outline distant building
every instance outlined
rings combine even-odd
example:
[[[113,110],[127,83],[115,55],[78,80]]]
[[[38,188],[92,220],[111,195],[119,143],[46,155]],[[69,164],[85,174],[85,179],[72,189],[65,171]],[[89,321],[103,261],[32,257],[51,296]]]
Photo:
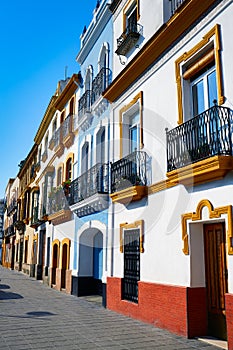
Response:
[[[0,264],[2,261],[2,242],[4,230],[4,215],[5,201],[4,199],[0,199]]]

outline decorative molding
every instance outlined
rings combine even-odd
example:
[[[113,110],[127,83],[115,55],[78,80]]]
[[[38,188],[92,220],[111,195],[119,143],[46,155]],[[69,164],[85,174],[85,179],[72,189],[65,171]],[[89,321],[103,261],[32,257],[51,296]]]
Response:
[[[222,69],[221,58],[221,54],[220,25],[216,24],[206,35],[204,35],[202,40],[191,49],[187,52],[183,53],[175,62],[176,80],[177,85],[178,107],[178,124],[182,124],[184,122],[183,111],[183,102],[182,83],[182,79],[186,79],[184,73],[182,76],[181,69],[181,65],[201,50],[203,50],[211,41],[215,36],[215,42],[214,55],[215,61],[217,82],[218,98],[218,103],[219,105],[223,104],[225,99],[223,95]]]
[[[223,178],[227,173],[233,169],[233,156],[228,156],[221,155],[219,156],[214,156],[188,165],[172,171],[166,174],[170,183],[177,184],[181,183],[187,186],[191,186],[216,180]]]
[[[119,112],[119,117],[120,137],[120,158],[124,157],[123,156],[123,124],[124,126],[123,120],[123,116],[132,106],[138,102],[139,102],[139,113],[140,129],[139,133],[140,141],[140,148],[141,150],[144,146],[143,141],[143,91],[140,91],[129,103],[121,108]]]
[[[227,215],[227,225],[228,223],[227,240],[228,254],[233,256],[233,241],[232,218],[232,207],[231,205],[219,207],[214,209],[213,205],[212,204],[209,200],[205,199],[201,200],[203,201],[200,201],[198,205],[197,204],[196,212],[190,213],[186,213],[181,216],[182,228],[183,251],[185,255],[189,255],[189,251],[188,232],[187,228],[188,224],[188,221],[195,221],[202,220],[202,208],[207,207],[209,214],[209,219],[212,219],[221,218],[221,215]]]
[[[129,224],[127,222],[120,224],[120,252],[123,253],[124,249],[124,241],[123,236],[124,230],[131,229],[135,229],[139,228],[140,230],[140,253],[144,253],[144,220],[138,220],[133,223]]]
[[[79,77],[80,79],[79,74],[73,74],[69,81],[66,85],[64,89],[61,93],[57,98],[54,104],[54,107],[60,111],[61,113],[67,103],[73,96],[77,89],[79,88],[80,84]]]
[[[48,220],[52,222],[53,225],[57,225],[71,220],[72,216],[72,211],[63,209],[59,211],[48,216]]]
[[[95,43],[97,38],[99,38],[99,37],[108,24],[108,23],[112,16],[112,14],[109,8],[109,4],[104,1],[101,3],[99,8],[91,22],[85,33],[81,38],[81,48],[76,58],[76,61],[81,65],[82,65]],[[110,42],[111,38],[109,38]],[[110,31],[109,34],[111,34]]]
[[[114,203],[118,202],[119,203],[126,204],[131,202],[140,200],[148,194],[148,190],[147,186],[132,186],[123,190],[110,194],[113,204]]]

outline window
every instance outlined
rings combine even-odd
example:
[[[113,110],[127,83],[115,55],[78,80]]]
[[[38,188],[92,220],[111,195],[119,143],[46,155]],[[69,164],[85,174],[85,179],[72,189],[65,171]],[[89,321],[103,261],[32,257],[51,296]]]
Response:
[[[122,298],[134,302],[138,303],[138,282],[140,279],[140,253],[144,253],[144,249],[143,245],[144,239],[144,220],[140,220],[130,224],[125,223],[120,225],[120,252],[124,254],[124,274],[123,283]]]
[[[218,105],[224,104],[221,57],[220,32],[220,26],[217,25],[210,30],[196,46],[192,48],[177,59],[175,63],[176,67],[177,95],[178,95],[178,113],[179,115],[178,124],[181,124],[185,121],[213,106],[214,102],[212,101],[216,100]]]
[[[69,158],[66,162],[66,174],[65,179],[66,181],[69,180],[71,181],[72,177],[72,158]]]
[[[128,34],[132,32],[137,32],[137,22],[139,19],[139,0],[135,0],[130,2],[129,2],[124,9],[124,31],[127,35]]]
[[[92,74],[92,67],[89,67],[87,70],[85,80],[85,91],[91,90]]]
[[[89,155],[89,143],[87,142],[86,141],[82,148],[81,159],[81,174],[85,173],[88,169],[89,158],[88,153]]]
[[[206,68],[205,72],[201,72],[196,78],[191,79],[190,83],[191,87],[192,105],[192,111],[193,117],[203,112],[214,105],[214,100],[217,101],[217,95],[216,72],[215,65],[210,68]]]
[[[142,109],[143,103],[143,92],[141,91],[136,95],[130,103],[123,107],[120,111],[120,140],[121,138],[120,147],[120,158],[121,158],[135,151],[140,150],[143,146],[143,107]]]
[[[69,115],[73,115],[74,113],[74,97],[70,100],[69,109]]]
[[[140,279],[140,229],[132,229],[124,231],[124,267],[123,290],[123,299],[131,301],[137,303],[138,301],[138,282]]]
[[[56,131],[57,129],[57,118],[55,118],[55,120],[53,121],[52,130],[53,135]]]
[[[129,152],[131,153],[139,149],[139,112],[137,111],[136,113],[129,118]]]
[[[62,124],[65,118],[65,112],[64,110],[61,114],[60,119],[60,126]]]
[[[102,165],[105,161],[105,128],[103,127],[98,131],[96,139],[96,163],[101,163]]]
[[[47,133],[44,144],[44,151],[46,152],[48,148],[48,139],[49,137]]]
[[[57,186],[60,186],[62,182],[62,176],[63,174],[62,167],[60,166],[57,171]]]

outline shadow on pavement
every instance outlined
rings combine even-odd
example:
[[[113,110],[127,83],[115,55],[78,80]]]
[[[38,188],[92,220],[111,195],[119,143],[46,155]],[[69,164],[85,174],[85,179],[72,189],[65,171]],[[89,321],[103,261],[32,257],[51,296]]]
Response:
[[[0,289],[10,289],[10,286],[5,284],[0,284]]]
[[[11,292],[7,292],[0,290],[0,300],[4,300],[17,299],[22,299],[23,297],[22,295],[15,293]]]
[[[39,317],[52,316],[56,315],[50,312],[44,311],[33,311],[31,312],[27,312],[26,314],[30,316]]]

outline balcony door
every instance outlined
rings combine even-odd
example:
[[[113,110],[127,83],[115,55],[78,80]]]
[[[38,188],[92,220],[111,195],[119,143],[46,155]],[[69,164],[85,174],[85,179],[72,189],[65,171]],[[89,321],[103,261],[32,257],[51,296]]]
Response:
[[[82,148],[81,157],[81,172],[82,174],[86,172],[87,172],[89,164],[89,143],[87,142],[86,141]]]
[[[98,131],[96,139],[96,163],[98,163],[103,164],[105,161],[105,128],[103,127]]]
[[[126,156],[130,154],[135,151],[139,150],[139,144],[140,140],[139,133],[139,111],[137,110],[130,114],[126,113],[123,118],[123,156]]]
[[[217,91],[216,74],[215,65],[207,68],[201,72],[195,77],[191,81],[191,85],[192,107],[192,111],[193,117],[200,114],[206,110],[214,105],[214,100],[218,101],[217,100]]]

